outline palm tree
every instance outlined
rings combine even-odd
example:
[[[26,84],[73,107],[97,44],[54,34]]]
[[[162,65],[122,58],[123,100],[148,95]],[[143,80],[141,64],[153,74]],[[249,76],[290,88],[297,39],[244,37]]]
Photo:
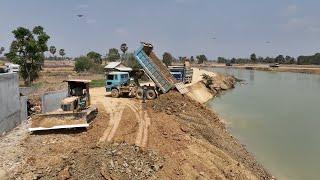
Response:
[[[53,57],[56,52],[56,47],[54,46],[50,46],[49,50],[52,55],[53,55]]]
[[[125,56],[125,53],[128,49],[127,45],[128,44],[125,43],[121,44],[120,49],[123,53],[122,58],[123,60]]]
[[[5,48],[3,47],[1,47],[0,50],[0,55],[4,52]]]
[[[59,54],[62,58],[62,60],[65,54],[65,50],[64,49],[60,49],[59,52]]]

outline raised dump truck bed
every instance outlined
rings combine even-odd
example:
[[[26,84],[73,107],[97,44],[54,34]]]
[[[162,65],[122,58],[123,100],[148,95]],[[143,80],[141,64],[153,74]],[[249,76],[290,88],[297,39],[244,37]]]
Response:
[[[141,45],[134,53],[135,58],[137,61],[142,67],[149,77],[153,80],[157,87],[159,87],[163,94],[175,87],[174,83],[175,81],[172,76],[168,70],[156,57],[151,51],[152,51],[152,47],[150,47],[150,52],[146,52],[145,45]],[[148,53],[152,58],[151,58],[146,54]]]

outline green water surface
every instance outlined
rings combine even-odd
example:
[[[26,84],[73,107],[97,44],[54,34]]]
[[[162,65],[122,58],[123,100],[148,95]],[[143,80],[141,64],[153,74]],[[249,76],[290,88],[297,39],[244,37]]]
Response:
[[[231,131],[242,143],[246,145],[248,150],[253,153],[260,163],[265,167],[278,179],[320,179],[320,75],[296,73],[276,72],[268,72],[249,70],[226,68],[211,68],[207,70],[225,73],[237,76],[237,78],[244,79],[246,84],[236,86],[234,90],[229,91],[223,95],[208,102],[208,106],[212,107],[227,123]]]

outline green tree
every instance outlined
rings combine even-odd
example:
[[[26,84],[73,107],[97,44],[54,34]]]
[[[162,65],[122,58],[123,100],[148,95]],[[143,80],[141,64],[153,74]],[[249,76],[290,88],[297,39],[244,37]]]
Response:
[[[299,56],[297,60],[297,64],[300,65],[308,65],[306,64],[320,65],[320,53],[316,53],[315,55],[307,56]]]
[[[96,52],[92,51],[88,53],[87,52],[87,57],[95,63],[98,64],[102,64],[102,58],[101,57],[102,55]]]
[[[142,68],[138,62],[136,60],[133,53],[127,53],[126,57],[126,61],[124,61],[124,64],[129,67],[130,67],[134,70],[138,70]]]
[[[6,48],[2,47],[0,49],[0,55],[6,50],[4,49]]]
[[[218,63],[226,63],[228,61],[223,57],[218,57],[218,61],[217,59]]]
[[[123,52],[122,57],[121,59],[124,60],[126,51],[128,50],[128,47],[126,43],[123,43],[122,45],[121,43],[120,50]]]
[[[167,67],[171,65],[174,59],[172,55],[170,53],[166,52],[163,54],[163,62]]]
[[[87,71],[92,67],[93,63],[88,57],[82,56],[81,57],[75,58],[75,70],[76,72],[80,72]]]
[[[254,53],[250,55],[250,59],[252,63],[256,63],[257,62],[257,58],[255,53]]]
[[[116,61],[120,59],[120,55],[118,51],[119,50],[115,48],[111,48],[110,50],[109,48],[109,51],[107,55],[107,60],[110,61]]]
[[[56,47],[54,46],[50,46],[49,49],[50,53],[54,56],[54,55],[56,52]]]
[[[190,62],[193,63],[195,62],[195,60],[193,56],[190,57]]]
[[[285,61],[285,59],[283,55],[280,55],[276,57],[275,60],[276,63],[284,63]]]
[[[196,56],[197,60],[198,60],[198,64],[203,64],[201,63],[207,62],[207,60],[206,56],[202,54],[203,55],[200,55]]]
[[[236,63],[236,58],[232,58],[230,61],[231,65],[232,64]]]
[[[6,57],[12,62],[20,65],[20,72],[21,76],[24,80],[25,84],[29,86],[37,77],[38,79],[38,73],[41,69],[41,65],[44,61],[44,52],[48,51],[47,41],[48,41],[50,37],[44,31],[43,27],[39,26],[35,26],[31,32],[29,29],[23,27],[19,27],[11,32],[14,34],[15,39],[13,40],[11,44],[9,53],[6,54]]]
[[[295,62],[295,58],[290,56],[286,56],[285,59],[285,64],[294,64]]]
[[[64,49],[60,49],[59,52],[59,54],[62,58],[63,59],[65,55],[66,54]]]

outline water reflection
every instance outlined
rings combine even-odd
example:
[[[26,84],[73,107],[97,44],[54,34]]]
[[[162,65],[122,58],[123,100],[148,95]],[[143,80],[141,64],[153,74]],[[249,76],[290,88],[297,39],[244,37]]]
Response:
[[[254,81],[254,73],[255,71],[254,70],[250,70],[250,81]]]

